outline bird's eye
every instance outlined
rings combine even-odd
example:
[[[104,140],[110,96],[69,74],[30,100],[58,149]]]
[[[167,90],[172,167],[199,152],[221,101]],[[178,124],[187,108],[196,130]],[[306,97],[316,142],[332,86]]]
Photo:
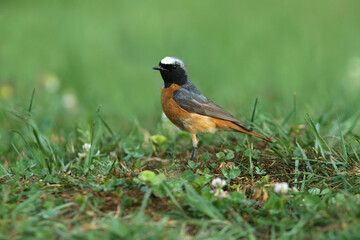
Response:
[[[172,68],[173,70],[177,69],[177,65],[173,65]]]

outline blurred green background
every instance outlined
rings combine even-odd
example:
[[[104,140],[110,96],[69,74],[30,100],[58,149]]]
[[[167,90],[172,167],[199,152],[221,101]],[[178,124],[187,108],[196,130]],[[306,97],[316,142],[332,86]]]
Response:
[[[342,114],[352,115],[359,110],[360,93],[360,1],[235,1],[114,1],[59,1],[46,0],[42,1],[0,1],[0,88],[2,109],[18,109],[28,105],[32,90],[36,88],[34,111],[54,124],[72,124],[96,112],[98,106],[102,105],[102,112],[115,130],[128,126],[136,119],[145,127],[153,127],[161,117],[160,94],[162,80],[159,74],[151,69],[165,56],[177,56],[185,62],[191,79],[205,95],[238,116],[250,117],[255,98],[259,97],[259,108],[262,113],[281,118],[285,117],[293,108],[293,96],[296,92],[298,112],[316,114],[334,110]]]

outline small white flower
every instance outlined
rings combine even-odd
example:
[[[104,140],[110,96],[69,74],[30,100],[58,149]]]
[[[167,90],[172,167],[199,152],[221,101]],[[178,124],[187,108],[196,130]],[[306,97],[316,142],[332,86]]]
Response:
[[[225,180],[223,180],[219,178],[216,178],[212,180],[212,186],[213,186],[217,189],[222,189],[226,184]]]
[[[88,152],[89,152],[91,148],[91,144],[87,143],[85,143],[82,147],[83,151]]]
[[[224,191],[221,189],[218,189],[210,191],[213,195],[214,193],[214,196],[220,199],[223,199],[227,197],[228,196],[228,192]]]
[[[78,159],[82,159],[86,158],[90,151],[92,146],[90,143],[84,143],[82,147],[82,152],[79,152],[78,155]],[[99,156],[100,154],[100,150],[98,150],[95,155],[95,156]]]
[[[288,183],[284,182],[280,183],[279,183],[274,186],[274,192],[279,195],[283,195],[287,194],[289,188]]]

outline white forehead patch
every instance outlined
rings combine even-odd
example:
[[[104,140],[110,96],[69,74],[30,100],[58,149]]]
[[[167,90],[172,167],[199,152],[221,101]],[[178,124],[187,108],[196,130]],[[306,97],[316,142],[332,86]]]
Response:
[[[166,57],[163,59],[161,61],[162,64],[175,64],[177,59],[173,57],[167,57],[169,56]]]
[[[161,64],[168,65],[177,64],[181,66],[181,68],[182,68],[186,71],[187,71],[185,66],[182,60],[178,58],[174,57],[170,57],[168,56],[166,57],[160,61]]]

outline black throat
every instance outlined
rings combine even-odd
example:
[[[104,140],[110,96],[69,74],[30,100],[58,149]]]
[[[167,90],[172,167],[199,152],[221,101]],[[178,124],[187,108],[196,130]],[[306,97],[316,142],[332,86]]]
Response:
[[[163,71],[165,72],[161,72],[161,75],[163,79],[164,83],[164,87],[166,88],[171,86],[172,84],[176,84],[181,86],[187,83],[188,81],[188,79],[187,74],[183,73],[175,72],[169,72]]]

